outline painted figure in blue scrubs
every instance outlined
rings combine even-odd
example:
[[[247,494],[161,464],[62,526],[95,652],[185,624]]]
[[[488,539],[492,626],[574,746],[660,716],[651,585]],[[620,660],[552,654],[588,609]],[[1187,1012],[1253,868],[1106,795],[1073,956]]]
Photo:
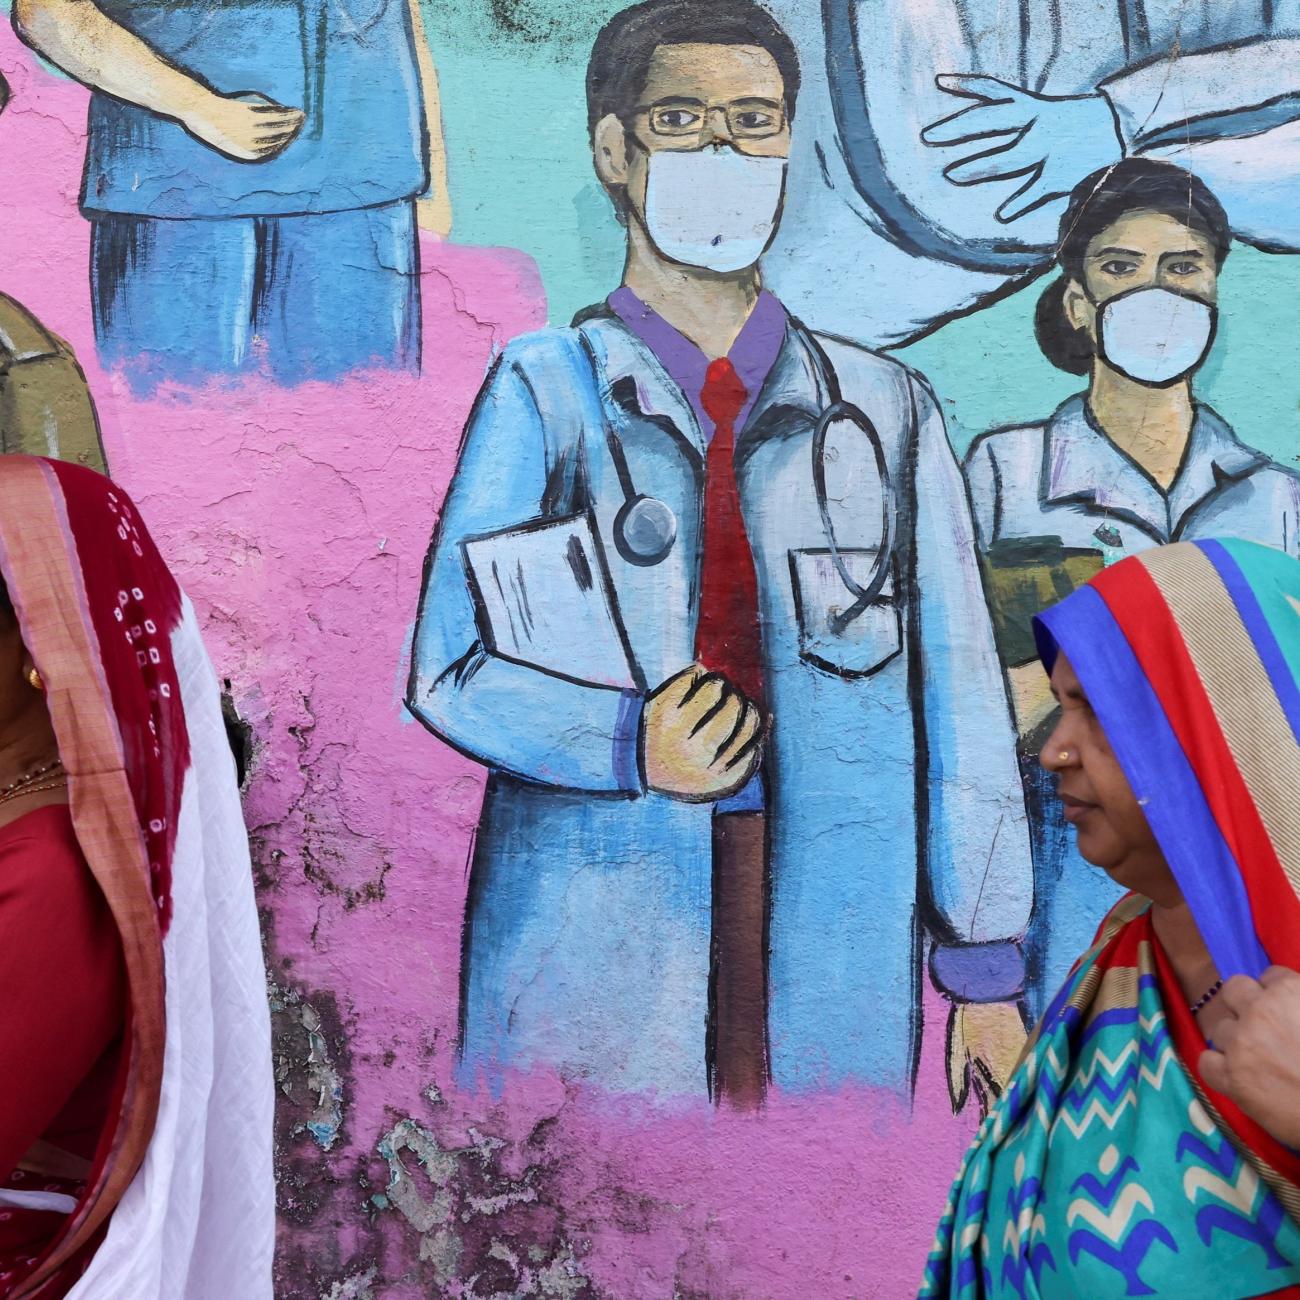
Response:
[[[23,40],[93,90],[82,209],[92,223],[91,286],[98,345],[106,364],[125,364],[145,382],[265,368],[285,382],[333,376],[361,366],[416,368],[420,358],[417,221],[445,233],[449,215],[436,83],[416,0],[15,0],[13,19]]]
[[[873,347],[899,343],[1001,295],[1050,262],[1065,198],[1087,174],[1122,157],[1141,155],[1174,161],[1203,178],[1221,198],[1238,238],[1271,250],[1300,248],[1300,5],[1291,0],[980,0],[771,0],[772,10],[794,38],[808,76],[792,153],[786,218],[763,268],[769,283],[790,307],[831,332]]]
[[[1118,895],[1113,884],[1081,859],[1037,755],[1055,717],[1034,652],[1027,619],[1114,560],[1158,544],[1210,536],[1240,536],[1300,555],[1300,476],[1239,441],[1222,417],[1196,399],[1192,383],[1215,338],[1217,277],[1229,250],[1231,233],[1225,210],[1203,182],[1176,166],[1149,159],[1130,159],[1090,176],[1078,187],[1060,224],[1059,275],[1042,294],[1037,315],[1037,334],[1047,357],[1067,372],[1088,376],[1088,387],[1041,423],[989,432],[972,444],[965,466],[1004,661],[1008,667],[1020,727],[1035,856],[1036,908],[1029,938],[1031,1007],[1037,1015]]]
[[[950,1000],[953,1077],[997,1086],[1023,1042],[1021,946],[1032,900],[1029,853],[1012,726],[979,575],[969,508],[937,403],[923,380],[896,362],[805,329],[763,285],[756,264],[780,220],[800,71],[790,41],[764,10],[744,0],[649,0],[615,16],[597,39],[586,80],[594,164],[628,234],[623,285],[573,324],[514,340],[492,368],[473,411],[427,565],[407,701],[431,732],[490,768],[471,874],[462,976],[462,1055],[469,1076],[544,1065],[610,1089],[760,1100],[770,1080],[786,1091],[866,1084],[907,1092],[917,1063],[921,989],[927,972]]]

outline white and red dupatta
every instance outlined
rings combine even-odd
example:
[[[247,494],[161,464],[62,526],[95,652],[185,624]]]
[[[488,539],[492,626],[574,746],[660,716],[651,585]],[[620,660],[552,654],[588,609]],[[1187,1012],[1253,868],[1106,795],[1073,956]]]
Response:
[[[126,1041],[117,1097],[85,1193],[53,1244],[8,1294],[30,1298],[61,1291],[98,1237],[99,1245],[68,1294],[78,1300],[186,1300],[218,1295],[258,1300],[270,1297],[274,1226],[272,1147],[273,1085],[266,989],[247,842],[215,678],[190,608],[124,492],[98,474],[60,462],[0,456],[0,567],[30,652],[46,684],[49,706],[69,782],[71,813],[79,844],[110,905],[122,938],[129,988]]]

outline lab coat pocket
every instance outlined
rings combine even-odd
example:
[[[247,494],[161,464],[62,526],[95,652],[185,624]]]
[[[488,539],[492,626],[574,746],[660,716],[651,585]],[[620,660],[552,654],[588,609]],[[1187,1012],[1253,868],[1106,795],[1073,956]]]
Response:
[[[822,670],[843,677],[867,677],[882,668],[900,654],[902,637],[901,615],[891,575],[887,577],[880,591],[867,603],[859,595],[871,582],[878,552],[873,549],[839,549],[839,561],[854,587],[848,585],[830,549],[792,550],[789,556],[801,658]]]

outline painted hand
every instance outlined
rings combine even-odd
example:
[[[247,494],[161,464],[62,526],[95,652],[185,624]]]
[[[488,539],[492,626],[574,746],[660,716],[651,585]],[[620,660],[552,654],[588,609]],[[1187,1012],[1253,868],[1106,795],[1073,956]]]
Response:
[[[181,118],[182,125],[201,142],[235,160],[249,162],[264,161],[283,151],[301,130],[305,115],[302,110],[279,105],[257,94],[230,97],[206,93]]]
[[[1005,224],[1013,222],[1046,203],[1068,194],[1083,178],[1123,157],[1123,145],[1108,101],[1100,93],[1058,98],[1036,94],[993,77],[969,74],[943,74],[935,79],[940,90],[977,102],[925,127],[920,136],[927,146],[954,150],[955,160],[945,166],[944,175],[952,184],[965,187],[999,181],[1021,181],[1019,186],[997,206],[996,218]]]
[[[647,701],[643,715],[641,745],[643,770],[649,789],[683,800],[697,802],[717,800],[735,793],[750,779],[761,757],[762,717],[757,707],[720,677],[694,665],[666,681]]]
[[[1300,1148],[1300,973],[1276,966],[1265,971],[1258,982],[1241,975],[1228,980],[1217,998],[1228,1013],[1213,1028],[1214,1049],[1203,1052],[1198,1065],[1206,1085],[1228,1097],[1283,1144]]]
[[[416,210],[417,222],[420,228],[441,238],[448,238],[452,228],[452,209],[449,195],[444,188],[434,195],[417,200]]]
[[[957,1004],[950,1009],[948,1027],[948,1084],[954,1112],[961,1111],[973,1087],[984,1116],[1007,1085],[1023,1053],[1027,1037],[1022,1011],[1016,1002]]]

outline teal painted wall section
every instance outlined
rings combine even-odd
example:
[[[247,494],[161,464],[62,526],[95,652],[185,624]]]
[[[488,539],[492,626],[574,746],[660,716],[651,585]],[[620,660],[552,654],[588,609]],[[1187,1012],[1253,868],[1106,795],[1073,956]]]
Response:
[[[614,0],[573,7],[550,0],[535,4],[457,0],[443,5],[425,4],[426,30],[438,67],[455,221],[453,238],[459,243],[517,248],[537,260],[546,290],[551,321],[562,321],[604,296],[617,284],[622,264],[622,234],[593,171],[587,139],[584,85],[586,60],[598,28],[623,5]]]

